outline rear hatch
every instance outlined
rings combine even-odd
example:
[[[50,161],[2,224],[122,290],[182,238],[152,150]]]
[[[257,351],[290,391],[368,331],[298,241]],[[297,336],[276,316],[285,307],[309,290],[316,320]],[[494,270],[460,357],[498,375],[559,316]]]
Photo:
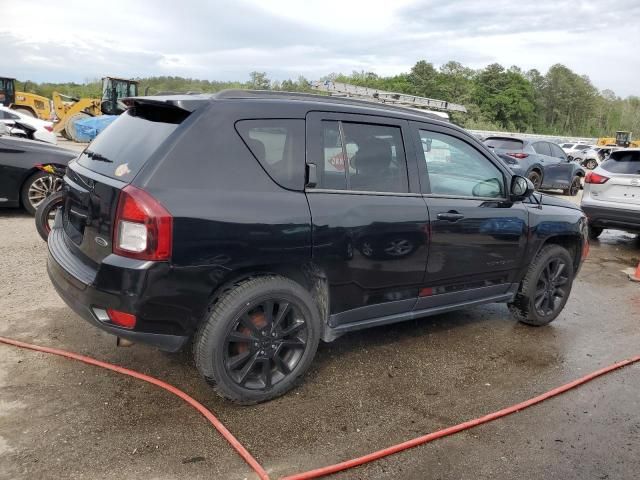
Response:
[[[524,158],[528,156],[524,151],[524,144],[522,140],[508,137],[489,137],[482,142],[497,154],[502,159],[508,163],[514,164],[517,163],[517,159]]]
[[[62,220],[67,246],[84,262],[95,267],[108,255],[112,253],[113,228],[120,191],[129,184],[149,160],[165,151],[172,135],[190,112],[173,105],[157,101],[141,102],[136,101],[134,106],[125,112],[96,138],[75,161],[70,163],[65,179],[66,199],[62,214]]]
[[[640,150],[620,150],[612,153],[610,157],[594,172],[603,175],[608,178],[604,183],[591,185],[591,196],[599,200],[640,206]]]

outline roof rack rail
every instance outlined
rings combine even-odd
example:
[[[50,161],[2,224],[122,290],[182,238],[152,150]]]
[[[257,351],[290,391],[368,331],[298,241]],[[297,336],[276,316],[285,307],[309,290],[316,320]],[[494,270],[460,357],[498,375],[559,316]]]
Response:
[[[354,105],[372,108],[378,108],[382,106],[387,109],[405,112],[409,111],[414,114],[421,115],[440,120],[448,120],[448,115],[438,112],[432,112],[427,110],[406,105],[402,105],[386,102],[372,101],[368,99],[309,93],[266,90],[232,89],[227,89],[214,94],[213,98],[220,99],[233,99],[262,98],[317,101],[322,102],[329,102],[337,104]]]

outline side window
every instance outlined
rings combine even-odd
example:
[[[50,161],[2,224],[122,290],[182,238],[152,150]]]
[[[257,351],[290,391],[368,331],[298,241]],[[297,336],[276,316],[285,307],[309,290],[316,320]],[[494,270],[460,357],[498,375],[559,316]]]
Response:
[[[347,182],[350,190],[402,193],[408,192],[406,160],[400,127],[351,123],[344,122],[343,127],[344,141],[347,158],[348,174]]]
[[[317,166],[321,174],[319,181],[318,187],[328,189],[345,190],[347,185],[346,180],[345,163],[346,165],[340,130],[339,121],[322,121],[322,126],[321,139],[322,145],[323,165]]]
[[[408,184],[405,151],[400,127],[335,121],[323,121],[321,134],[323,163],[319,177],[319,188],[359,191],[402,193],[408,192]]]
[[[538,142],[533,144],[533,147],[536,152],[536,153],[547,156],[552,156],[551,151],[549,147],[549,144],[545,142]]]
[[[549,143],[552,152],[552,156],[563,160],[565,159],[565,155],[563,151],[558,145],[551,143]]]
[[[424,158],[427,168],[428,182],[431,192],[423,192],[437,195],[492,198],[505,198],[504,177],[500,169],[475,149],[465,142],[455,137],[441,133],[424,130],[419,130]],[[427,182],[422,182],[424,186]]]
[[[273,180],[284,188],[295,189],[302,189],[304,185],[305,143],[305,121],[301,119],[297,120],[287,119],[264,119],[262,120],[241,120],[236,123],[236,129],[252,153]]]

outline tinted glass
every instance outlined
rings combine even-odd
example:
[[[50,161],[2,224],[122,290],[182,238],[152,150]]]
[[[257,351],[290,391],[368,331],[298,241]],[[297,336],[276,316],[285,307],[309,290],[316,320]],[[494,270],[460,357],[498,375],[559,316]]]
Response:
[[[575,149],[581,151],[589,148],[589,146],[587,145],[576,145]]]
[[[574,145],[571,143],[565,143],[561,145],[562,148],[566,148],[569,149]]]
[[[285,119],[265,119],[261,120],[244,120],[236,123],[236,128],[240,135],[255,157],[273,180],[283,187],[291,189],[302,189],[304,185],[305,141],[305,121],[301,119],[297,120]]]
[[[542,155],[551,156],[551,151],[548,143],[546,142],[539,142],[532,144],[533,147],[536,152],[537,153]]]
[[[79,164],[91,170],[106,176],[128,182],[132,180],[149,158],[174,131],[186,116],[187,112],[164,108],[137,108],[128,110],[121,115],[117,119],[95,138],[78,159]]]
[[[502,172],[490,161],[474,148],[460,139],[441,133],[420,130],[420,136],[423,158],[427,166],[428,183],[423,180],[422,185],[430,185],[430,191],[423,193],[451,196],[502,198],[505,196],[504,179]]]
[[[622,174],[640,174],[640,151],[633,151],[629,152],[620,151],[616,152],[613,152],[609,158],[599,166],[608,172]]]
[[[345,160],[343,153],[342,142],[338,121],[323,121],[321,136],[322,147],[323,165],[318,165],[319,177],[318,188],[335,189],[342,190],[346,189],[346,183]]]
[[[408,192],[406,161],[401,131],[400,127],[342,122],[348,170],[347,180],[350,190],[403,193]]]
[[[551,149],[552,156],[562,159],[564,159],[565,155],[563,151],[558,145],[551,143],[549,145]]]
[[[522,150],[523,146],[523,141],[515,139],[495,138],[488,138],[484,140],[484,144],[491,148],[510,150]]]

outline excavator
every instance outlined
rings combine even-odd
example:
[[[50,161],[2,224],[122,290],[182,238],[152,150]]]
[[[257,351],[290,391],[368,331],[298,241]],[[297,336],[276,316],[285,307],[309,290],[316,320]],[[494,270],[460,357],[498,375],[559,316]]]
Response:
[[[52,118],[51,102],[48,98],[31,93],[16,91],[16,82],[15,78],[9,77],[0,77],[0,104],[13,109],[22,114],[48,121]]]
[[[57,92],[52,93],[54,111],[59,120],[54,127],[54,132],[61,133],[66,139],[77,141],[78,137],[75,122],[92,116],[107,115],[119,115],[127,108],[122,102],[122,98],[137,96],[138,92],[138,82],[135,80],[112,77],[103,77],[102,82],[102,95],[101,99],[70,97]]]
[[[617,131],[615,137],[602,137],[597,140],[597,146],[608,146],[612,147],[633,148],[640,148],[640,140],[632,141],[632,133],[628,131]]]

